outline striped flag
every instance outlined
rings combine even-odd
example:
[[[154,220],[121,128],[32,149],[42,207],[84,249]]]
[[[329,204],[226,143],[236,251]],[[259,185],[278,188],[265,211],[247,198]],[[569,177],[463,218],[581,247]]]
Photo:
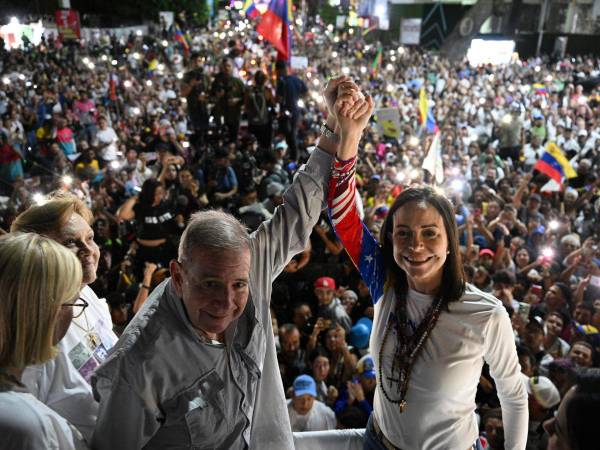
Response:
[[[424,87],[421,87],[419,94],[419,109],[421,126],[426,129],[428,133],[435,133],[438,129],[433,112],[429,104],[429,101]]]
[[[175,41],[176,41],[182,45],[184,52],[186,55],[189,53],[190,47],[187,37],[183,32],[177,23],[174,26],[174,35]]]
[[[546,175],[562,187],[564,178],[573,178],[578,176],[576,172],[562,152],[562,150],[553,142],[549,142],[545,151],[540,159],[536,163],[533,168]]]
[[[255,19],[256,17],[260,16],[260,12],[256,7],[254,3],[254,0],[246,0],[243,8],[246,16],[251,19]]]
[[[383,48],[379,47],[375,58],[371,66],[371,74],[375,76],[377,74],[382,63],[382,56]]]

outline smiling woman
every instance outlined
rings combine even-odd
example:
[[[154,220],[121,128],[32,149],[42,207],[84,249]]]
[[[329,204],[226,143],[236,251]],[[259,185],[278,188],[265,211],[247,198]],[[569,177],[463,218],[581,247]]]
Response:
[[[507,449],[524,449],[526,444],[528,419],[526,392],[522,382],[510,320],[500,301],[465,282],[458,242],[458,234],[452,206],[444,195],[431,187],[411,187],[404,190],[394,201],[383,224],[379,244],[361,221],[357,210],[355,177],[358,143],[351,121],[343,117],[344,106],[340,104],[337,120],[353,139],[339,146],[330,183],[329,210],[335,230],[368,287],[374,304],[374,314],[370,348],[376,368],[377,382],[373,410],[365,435],[365,450],[381,450],[386,448],[427,449],[449,448],[461,450],[480,448],[474,400],[484,360],[489,364],[502,407]]]

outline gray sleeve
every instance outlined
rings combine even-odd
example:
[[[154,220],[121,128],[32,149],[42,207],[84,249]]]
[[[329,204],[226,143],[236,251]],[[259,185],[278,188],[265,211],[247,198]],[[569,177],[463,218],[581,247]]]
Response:
[[[92,448],[99,450],[111,450],[120,448],[127,449],[141,449],[157,431],[160,425],[154,412],[137,394],[134,388],[121,381],[111,382],[108,378],[95,377],[93,381],[94,396],[100,401],[100,406],[98,418],[92,441]]]
[[[284,195],[284,204],[277,208],[272,219],[263,223],[251,236],[251,284],[258,290],[255,294],[264,299],[270,299],[270,291],[272,280],[277,277],[292,257],[305,249],[314,226],[318,220],[321,212],[326,206],[326,198],[332,163],[332,156],[316,147],[305,166],[298,171],[291,186],[287,189]]]

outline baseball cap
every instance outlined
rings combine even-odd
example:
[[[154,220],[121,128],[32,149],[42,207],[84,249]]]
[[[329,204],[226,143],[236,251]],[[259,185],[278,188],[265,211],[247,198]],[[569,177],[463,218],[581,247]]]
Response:
[[[584,129],[580,129],[582,130],[579,130],[577,134],[578,136],[582,136],[587,137],[588,135],[587,131]]]
[[[363,317],[359,319],[356,324],[362,324],[366,325],[369,330],[369,332],[371,332],[373,324],[372,320],[367,317]]]
[[[495,255],[494,251],[490,249],[486,248],[481,250],[480,249],[479,255],[480,257],[484,255],[488,255],[492,257],[492,259]]]
[[[369,343],[370,331],[366,324],[360,323],[362,324],[357,324],[352,327],[349,336],[349,343],[354,347],[359,349],[363,349],[367,347]]]
[[[543,321],[542,321],[541,317],[537,316],[532,316],[527,324],[527,327],[536,328],[540,330],[543,334],[545,334]]]
[[[375,367],[374,362],[372,356],[368,354],[359,359],[357,363],[356,368],[358,375],[363,376],[367,378],[376,378]]]
[[[560,395],[558,390],[551,380],[548,377],[541,376],[530,377],[526,384],[528,394],[533,395],[536,400],[543,408],[548,409],[552,408],[560,403]]]
[[[529,199],[533,201],[541,202],[541,196],[539,194],[535,194],[535,193],[530,195]]]
[[[316,384],[315,380],[311,376],[307,375],[300,375],[293,381],[294,396],[300,396],[306,394],[308,394],[314,397],[317,397]]]
[[[336,289],[336,284],[334,279],[333,278],[324,276],[317,279],[314,284],[314,288]]]
[[[539,112],[535,112],[533,115],[533,119],[536,120],[544,119],[544,116]]]

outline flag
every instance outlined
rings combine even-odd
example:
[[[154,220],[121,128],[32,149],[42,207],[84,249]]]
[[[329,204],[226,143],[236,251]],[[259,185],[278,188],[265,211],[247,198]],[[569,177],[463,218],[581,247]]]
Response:
[[[437,184],[441,184],[444,179],[444,173],[440,141],[440,133],[437,129],[431,143],[427,154],[422,165],[423,170],[427,170],[433,177]]]
[[[118,81],[119,81],[117,76],[115,73],[111,73],[109,77],[109,90],[108,95],[110,100],[114,102],[117,100],[117,89]]]
[[[362,33],[362,37],[364,37],[371,32],[377,29],[377,24],[374,24],[364,30]]]
[[[533,168],[546,175],[562,186],[563,178],[572,178],[577,177],[577,173],[573,168],[558,146],[553,141],[547,144],[546,150],[540,159],[536,163]]]
[[[532,87],[536,92],[536,93],[540,95],[547,96],[548,94],[546,87],[546,86],[540,83],[534,83],[532,86]]]
[[[178,24],[174,24],[174,34],[175,40],[181,44],[183,48],[185,54],[187,55],[189,52],[190,47],[186,36],[181,29]]]
[[[433,110],[430,108],[429,103],[426,92],[424,87],[421,87],[419,94],[419,109],[421,126],[427,129],[427,132],[432,133],[437,132],[438,128],[433,114]]]
[[[261,35],[277,49],[278,53],[278,59],[282,60],[289,61],[291,57],[292,43],[292,34],[290,28],[293,22],[292,13],[292,5],[291,0],[271,0],[267,10],[262,16],[261,20],[257,27],[257,31]]]
[[[246,0],[243,8],[246,16],[251,19],[255,19],[256,17],[260,16],[260,13],[256,7],[254,3],[254,0]]]
[[[371,72],[373,76],[377,75],[377,73],[382,62],[382,54],[383,50],[382,47],[379,47],[375,58],[373,62],[371,68]]]

